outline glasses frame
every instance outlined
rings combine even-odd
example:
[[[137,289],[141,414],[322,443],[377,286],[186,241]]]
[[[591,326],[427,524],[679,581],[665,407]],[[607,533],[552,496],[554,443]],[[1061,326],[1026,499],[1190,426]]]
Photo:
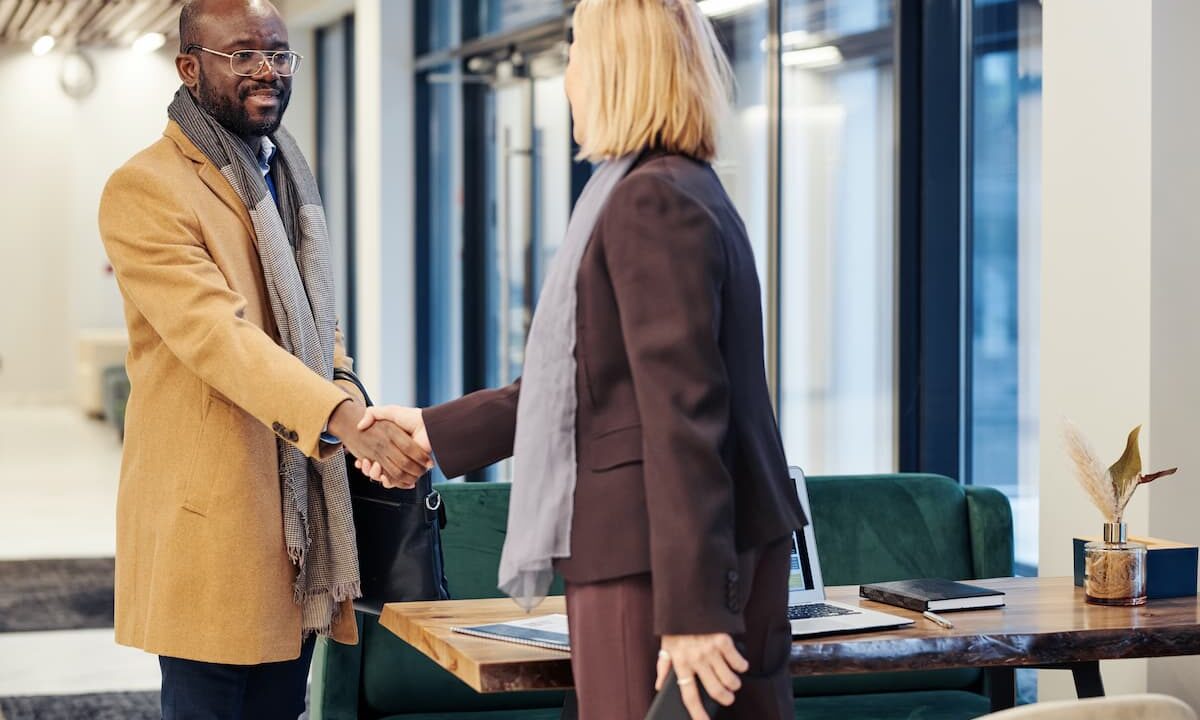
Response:
[[[240,77],[254,77],[263,73],[264,68],[269,68],[272,73],[281,77],[293,77],[299,70],[305,57],[294,50],[282,50],[274,51],[251,49],[239,50],[232,54],[213,50],[194,43],[187,46],[184,50],[185,54],[195,49],[226,58],[229,60],[230,69],[233,74]],[[255,72],[248,74],[239,73],[234,68],[235,54],[242,52],[253,52],[258,54],[262,59]],[[279,73],[274,67],[274,61],[275,57],[282,54],[296,56],[296,62],[294,70],[288,74]]]

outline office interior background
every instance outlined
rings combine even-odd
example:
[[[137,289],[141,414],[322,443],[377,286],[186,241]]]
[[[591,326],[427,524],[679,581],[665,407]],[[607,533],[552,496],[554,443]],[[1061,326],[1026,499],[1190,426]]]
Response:
[[[1197,223],[1191,198],[1200,192],[1200,143],[1195,136],[1197,49],[1185,31],[1200,27],[1200,8],[1185,0],[704,0],[737,76],[736,101],[722,131],[717,171],[746,222],[762,278],[768,370],[789,461],[816,475],[926,471],[1002,490],[1012,502],[1020,574],[1069,575],[1071,536],[1096,532],[1099,522],[1070,474],[1059,433],[1068,416],[1114,459],[1129,428],[1144,422],[1148,465],[1181,465],[1181,478],[1140,492],[1127,516],[1134,534],[1200,542],[1197,442],[1193,441],[1200,361]],[[520,376],[524,340],[542,279],[590,168],[575,160],[563,80],[571,3],[560,0],[279,0],[295,48],[305,56],[285,121],[316,169],[335,246],[339,310],[360,373],[379,401],[428,405]],[[0,559],[110,556],[120,442],[116,430],[85,417],[104,412],[104,368],[124,356],[121,301],[98,238],[95,215],[102,183],[119,164],[160,135],[176,79],[172,0],[0,0],[0,155],[4,160],[0,242]],[[100,630],[61,639],[0,634],[0,695],[93,689],[54,657],[62,648],[113,658],[95,689],[153,688],[158,668],[106,645]],[[1162,691],[1200,704],[1192,658],[1105,663],[1109,692]],[[1037,685],[1042,698],[1071,696],[1068,678],[1045,673]],[[147,31],[166,34],[164,47],[132,46]],[[511,481],[506,464],[468,480]],[[39,54],[30,50],[41,35],[58,36],[59,45]],[[42,658],[42,671],[17,670],[29,657]]]

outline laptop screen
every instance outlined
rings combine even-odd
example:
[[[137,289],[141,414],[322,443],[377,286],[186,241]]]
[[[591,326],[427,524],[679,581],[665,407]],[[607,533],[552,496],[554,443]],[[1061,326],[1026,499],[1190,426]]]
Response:
[[[789,580],[789,591],[806,591],[815,589],[809,551],[805,545],[804,532],[792,532],[791,569]]]
[[[824,588],[816,545],[815,533],[811,520],[812,516],[805,477],[800,468],[792,467],[788,469],[795,484],[797,495],[806,516],[810,519],[810,524],[792,533],[791,566],[789,581],[789,602],[793,604],[824,601]]]

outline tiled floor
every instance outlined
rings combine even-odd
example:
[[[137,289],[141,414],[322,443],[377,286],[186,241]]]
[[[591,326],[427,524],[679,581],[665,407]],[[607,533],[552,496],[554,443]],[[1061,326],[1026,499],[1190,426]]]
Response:
[[[157,658],[137,650],[115,645],[111,629],[95,630],[14,633],[0,634],[0,696],[69,694],[123,690],[157,690],[160,679]]]
[[[20,408],[0,407],[0,560],[42,557],[88,557],[113,556],[115,544],[115,507],[121,452],[121,446],[113,427],[86,418],[75,408]]]
[[[113,428],[87,419],[75,408],[24,408],[0,407],[0,560],[57,557],[111,557],[114,551],[115,505],[121,447]],[[156,657],[114,644],[111,629],[0,634],[0,696],[65,694],[119,690],[153,690],[159,686],[159,671]]]

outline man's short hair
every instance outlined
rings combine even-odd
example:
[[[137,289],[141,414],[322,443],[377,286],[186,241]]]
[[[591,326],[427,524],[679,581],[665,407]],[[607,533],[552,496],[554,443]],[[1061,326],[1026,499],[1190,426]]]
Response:
[[[189,46],[202,44],[199,34],[199,20],[204,14],[201,0],[186,0],[183,4],[180,12],[179,23],[180,53],[185,52]]]

